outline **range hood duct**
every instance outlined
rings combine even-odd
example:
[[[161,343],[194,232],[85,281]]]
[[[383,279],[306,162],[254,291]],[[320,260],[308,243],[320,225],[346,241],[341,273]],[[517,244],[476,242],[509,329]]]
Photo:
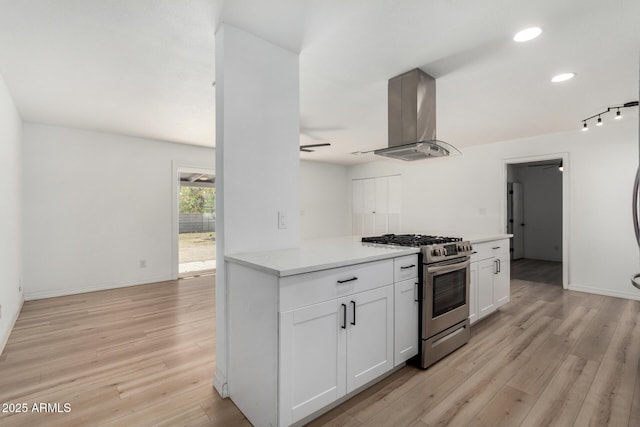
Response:
[[[407,161],[461,154],[459,150],[447,143],[436,139],[436,80],[418,68],[390,79],[388,83],[388,148],[375,150],[374,154]]]

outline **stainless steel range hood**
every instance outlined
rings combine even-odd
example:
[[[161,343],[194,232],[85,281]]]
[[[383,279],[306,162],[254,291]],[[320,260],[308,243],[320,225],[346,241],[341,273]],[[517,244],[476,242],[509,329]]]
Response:
[[[436,139],[436,84],[435,79],[419,69],[414,69],[389,80],[388,85],[388,148],[375,150],[373,154],[409,161],[460,154],[459,150],[447,143]]]

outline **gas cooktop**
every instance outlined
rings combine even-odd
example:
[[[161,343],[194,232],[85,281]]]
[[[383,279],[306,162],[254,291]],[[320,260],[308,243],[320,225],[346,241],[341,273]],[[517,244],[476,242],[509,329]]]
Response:
[[[404,246],[419,247],[425,262],[430,264],[462,257],[469,257],[472,253],[472,246],[470,242],[457,237],[448,237],[412,234],[404,234],[400,235],[390,234],[370,237],[363,237],[361,241],[365,243],[382,244]]]
[[[381,236],[363,237],[361,242],[372,243],[405,246],[418,247],[439,244],[458,242],[462,241],[462,238],[425,235],[415,234],[403,234],[399,235],[393,234],[386,234]]]

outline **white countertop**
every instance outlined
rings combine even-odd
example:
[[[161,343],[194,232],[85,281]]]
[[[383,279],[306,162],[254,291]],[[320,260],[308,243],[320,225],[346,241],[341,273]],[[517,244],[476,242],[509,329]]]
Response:
[[[482,234],[472,235],[464,234],[462,239],[470,241],[472,244],[476,243],[480,243],[497,240],[504,239],[508,239],[514,236],[511,234]]]
[[[459,237],[466,241],[468,241],[473,244],[503,239],[507,239],[513,237],[513,234],[499,233],[467,233],[456,230],[422,230],[415,233],[418,234],[428,235],[435,236],[440,236]]]
[[[296,248],[226,255],[225,261],[239,263],[281,277],[338,267],[391,258],[418,253],[420,248],[412,247],[403,247],[362,243],[359,236],[346,236],[342,237],[327,238],[308,240],[301,242],[300,246]]]

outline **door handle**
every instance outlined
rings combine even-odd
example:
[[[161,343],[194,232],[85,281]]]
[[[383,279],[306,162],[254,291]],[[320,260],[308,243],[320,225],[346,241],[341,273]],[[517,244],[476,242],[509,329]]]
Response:
[[[356,325],[356,302],[352,300],[350,303],[352,304],[353,310],[353,320],[351,323],[350,321],[351,325]]]
[[[342,329],[346,329],[346,325],[347,319],[346,321],[347,311],[347,307],[345,303],[341,304],[343,311],[343,323],[341,327]]]

